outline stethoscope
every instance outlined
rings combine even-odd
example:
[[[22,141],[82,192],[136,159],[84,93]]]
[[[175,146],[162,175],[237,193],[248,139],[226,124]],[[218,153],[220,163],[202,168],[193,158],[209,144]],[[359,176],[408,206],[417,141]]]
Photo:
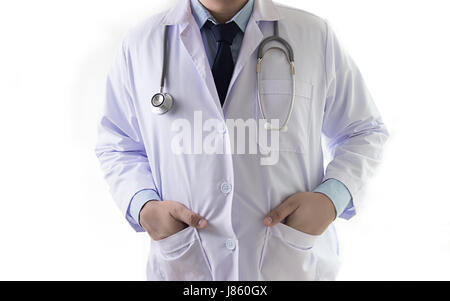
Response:
[[[266,130],[283,131],[287,131],[287,125],[291,117],[293,111],[295,99],[295,78],[294,55],[293,50],[289,43],[279,36],[278,21],[274,21],[274,35],[263,40],[259,46],[258,51],[257,74],[257,96],[259,108],[260,111],[265,123]],[[262,104],[260,90],[260,79],[263,59],[265,54],[272,50],[278,50],[283,52],[290,66],[292,86],[292,95],[287,116],[285,120],[280,127],[273,127],[271,123],[268,120]],[[174,104],[174,98],[168,93],[164,93],[165,80],[167,71],[167,46],[168,26],[165,26],[164,39],[164,49],[163,66],[161,79],[160,92],[154,95],[151,100],[153,114],[161,115],[165,114],[171,110]],[[281,43],[287,50],[280,47],[273,46],[264,51],[264,48],[266,44],[273,41]]]

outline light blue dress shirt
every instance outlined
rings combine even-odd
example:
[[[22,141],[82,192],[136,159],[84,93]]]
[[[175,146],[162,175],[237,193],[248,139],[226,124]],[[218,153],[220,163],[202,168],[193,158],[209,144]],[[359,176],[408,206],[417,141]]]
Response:
[[[205,7],[197,0],[190,0],[192,14],[200,29],[203,41],[210,66],[212,68],[218,47],[218,45],[211,31],[206,27],[202,26],[209,20],[218,25],[218,23]],[[352,198],[346,186],[338,180],[333,179],[329,179],[318,186],[314,191],[324,194],[330,198],[334,205],[336,210],[336,215],[345,218],[345,216],[341,216],[345,209],[353,207]],[[234,62],[236,62],[242,42],[247,24],[253,11],[254,0],[249,0],[243,8],[230,20],[227,23],[234,21],[238,25],[241,30],[234,39],[231,47],[232,55]],[[139,225],[139,214],[142,208],[147,202],[152,200],[161,201],[160,197],[156,191],[151,189],[148,189],[139,191],[135,194],[130,203],[127,214]]]

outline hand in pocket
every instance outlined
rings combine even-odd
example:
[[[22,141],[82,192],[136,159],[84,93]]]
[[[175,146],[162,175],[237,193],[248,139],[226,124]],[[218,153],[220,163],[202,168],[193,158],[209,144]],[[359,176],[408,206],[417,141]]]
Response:
[[[139,222],[144,229],[148,232],[152,239],[156,241],[164,239],[177,233],[190,226],[199,229],[204,229],[208,224],[206,220],[198,214],[193,212],[180,203],[173,201],[148,201],[141,210],[139,217]]]
[[[284,201],[267,215],[264,220],[264,224],[269,227],[277,224],[286,218],[286,225],[291,227],[299,231],[312,235],[322,235],[336,217],[336,212],[332,202],[325,194],[310,192],[301,192],[293,195]]]

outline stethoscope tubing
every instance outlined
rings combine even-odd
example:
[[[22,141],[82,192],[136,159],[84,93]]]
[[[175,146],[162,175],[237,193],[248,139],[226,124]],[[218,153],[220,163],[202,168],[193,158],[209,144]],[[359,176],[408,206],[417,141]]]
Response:
[[[279,30],[278,21],[274,21],[274,35],[263,40],[259,46],[258,51],[257,74],[257,97],[259,109],[264,120],[266,129],[269,130],[283,131],[287,130],[287,125],[290,120],[293,111],[295,99],[295,74],[294,53],[290,44],[285,40],[279,36]],[[275,128],[269,123],[262,104],[261,97],[260,88],[262,61],[263,63],[264,55],[271,50],[279,50],[283,52],[290,65],[291,78],[292,84],[291,102],[290,103],[288,112],[285,120],[279,128]],[[160,93],[154,95],[152,100],[158,96],[162,96],[165,101],[167,98],[167,106],[163,103],[158,106],[152,105],[154,113],[161,115],[167,113],[172,107],[174,101],[170,94],[164,93],[165,81],[167,73],[168,57],[167,59],[168,45],[168,34],[169,26],[166,25],[164,33],[163,58],[163,65],[160,86]],[[277,47],[271,47],[264,51],[264,47],[270,42],[279,42],[287,49],[287,53],[283,48]]]
[[[279,36],[279,32],[278,21],[274,21],[274,35],[267,38],[261,43],[258,49],[257,76],[257,97],[259,109],[263,119],[265,123],[265,127],[267,130],[282,131],[287,131],[287,125],[290,121],[294,106],[295,100],[295,92],[296,88],[295,84],[295,65],[293,49],[288,42]],[[260,86],[262,64],[265,54],[272,50],[279,50],[283,52],[290,66],[291,80],[292,84],[291,99],[288,112],[285,120],[280,127],[273,127],[269,122],[264,110],[264,108],[261,99],[261,84]],[[282,44],[287,49],[287,53],[283,48],[273,46],[264,51],[265,45],[270,42],[274,42],[274,41]]]
[[[162,95],[164,88],[165,84],[165,80],[167,71],[167,60],[168,36],[168,32],[169,28],[166,24],[164,34],[164,43],[163,48],[164,46],[163,53],[163,66],[161,78],[160,88],[160,92]]]

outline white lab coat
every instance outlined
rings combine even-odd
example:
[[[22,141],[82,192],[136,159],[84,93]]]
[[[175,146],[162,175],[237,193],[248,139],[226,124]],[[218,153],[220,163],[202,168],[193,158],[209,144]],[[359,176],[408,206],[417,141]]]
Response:
[[[323,235],[315,236],[300,232],[281,223],[270,229],[263,225],[264,216],[289,196],[298,192],[311,191],[325,179],[334,178],[344,183],[352,195],[354,207],[348,208],[341,217],[349,218],[359,209],[357,193],[380,159],[382,146],[388,135],[357,68],[338,42],[333,32],[323,19],[298,9],[277,5],[268,0],[257,0],[247,28],[223,110],[220,103],[198,26],[191,14],[188,0],[181,0],[172,9],[154,16],[131,31],[124,40],[120,53],[109,74],[105,111],[101,119],[97,153],[113,196],[125,216],[133,194],[144,189],[155,189],[163,200],[175,200],[208,219],[210,225],[202,231],[189,227],[161,241],[152,240],[147,269],[148,280],[333,280],[338,270],[338,243],[333,224]],[[182,118],[193,121],[195,111],[202,111],[202,119],[242,119],[261,118],[257,109],[256,82],[257,48],[264,37],[273,35],[273,20],[279,20],[280,35],[292,45],[296,61],[296,96],[294,110],[288,131],[280,134],[279,164],[264,166],[260,164],[260,154],[174,154],[171,150],[171,140],[175,134],[170,127],[174,120]],[[290,100],[290,82],[289,67],[282,53],[270,52],[265,59],[263,67],[262,96],[269,117],[284,120]],[[169,25],[169,64],[165,90],[175,98],[176,106],[170,113],[160,116],[152,114],[150,99],[159,89],[162,66],[164,25]],[[332,151],[332,160],[324,173],[322,147],[322,138]],[[223,125],[217,128],[217,137],[225,144],[230,143],[230,131]],[[141,229],[128,217],[129,222],[137,230]]]

